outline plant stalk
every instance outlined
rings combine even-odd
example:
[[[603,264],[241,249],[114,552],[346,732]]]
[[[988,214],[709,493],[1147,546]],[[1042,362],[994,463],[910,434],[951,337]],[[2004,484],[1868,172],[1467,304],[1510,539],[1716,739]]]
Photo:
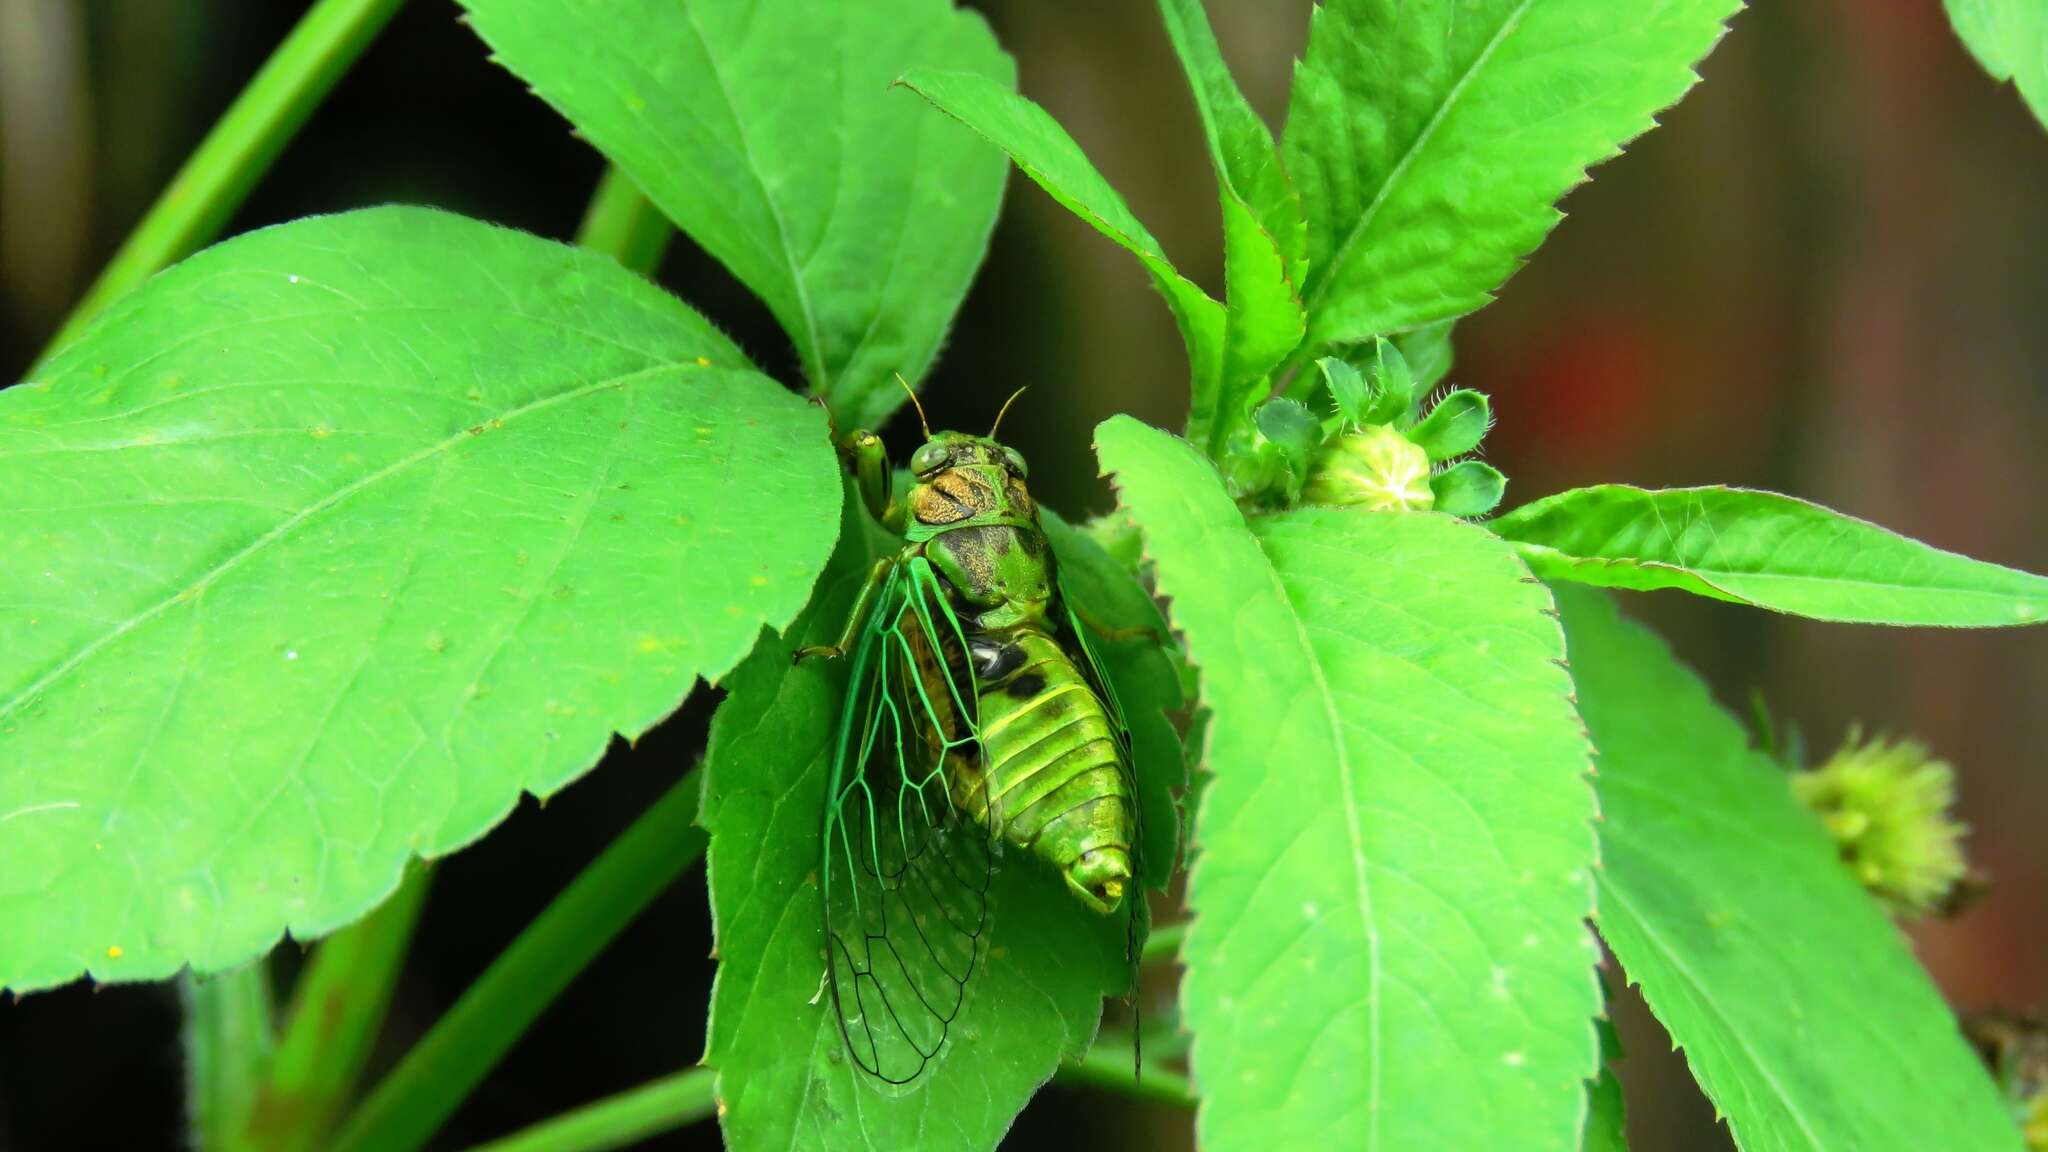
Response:
[[[358,1108],[334,1143],[334,1152],[413,1152],[425,1144],[542,1012],[593,959],[705,849],[706,835],[695,823],[702,785],[700,770],[693,768],[579,875],[488,968]]]
[[[501,1139],[473,1148],[470,1152],[604,1152],[627,1147],[709,1117],[716,1111],[714,1069],[692,1067],[540,1122]]]
[[[367,918],[322,942],[295,984],[287,1022],[269,1071],[237,1147],[268,1152],[309,1152],[320,1147],[353,1094],[383,1023],[424,901],[430,874],[423,865],[410,870],[395,893]]]
[[[73,340],[100,311],[159,270],[214,239],[303,124],[401,6],[405,0],[318,0],[287,36],[198,147],[61,326],[30,373],[32,377],[54,353]]]
[[[1131,1044],[1127,1038],[1119,1042],[1097,1043],[1077,1061],[1060,1064],[1054,1078],[1057,1083],[1095,1088],[1180,1107],[1192,1107],[1195,1102],[1189,1078],[1148,1061],[1144,1063],[1141,1076],[1135,1062]]]
[[[610,255],[628,269],[650,276],[657,270],[675,234],[674,227],[619,168],[607,168],[581,222],[575,240],[578,245]]]
[[[236,970],[204,978],[187,973],[179,979],[185,1016],[182,1024],[185,1052],[187,1114],[191,1140],[196,1147],[212,1150],[236,1149],[238,1137],[253,1107],[272,1052],[271,987],[265,960],[259,959]]]

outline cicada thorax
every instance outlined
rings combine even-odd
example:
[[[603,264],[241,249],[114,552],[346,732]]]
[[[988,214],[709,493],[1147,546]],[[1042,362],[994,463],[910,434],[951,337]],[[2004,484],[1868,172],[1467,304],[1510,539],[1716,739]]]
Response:
[[[1050,633],[1027,627],[970,636],[967,646],[976,666],[980,770],[955,793],[957,802],[1004,841],[1037,855],[1062,875],[1078,898],[1101,913],[1117,908],[1131,879],[1135,822],[1129,770],[1108,709],[1067,649]]]

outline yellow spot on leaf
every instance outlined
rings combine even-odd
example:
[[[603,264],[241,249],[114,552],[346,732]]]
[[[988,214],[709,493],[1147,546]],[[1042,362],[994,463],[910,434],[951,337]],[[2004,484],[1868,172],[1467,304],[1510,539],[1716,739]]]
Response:
[[[124,951],[121,947],[117,946],[109,946],[106,951],[106,955],[108,959],[117,960],[123,957]]]
[[[653,653],[661,651],[664,646],[657,637],[650,635],[641,638],[638,644],[638,650],[643,653]]]

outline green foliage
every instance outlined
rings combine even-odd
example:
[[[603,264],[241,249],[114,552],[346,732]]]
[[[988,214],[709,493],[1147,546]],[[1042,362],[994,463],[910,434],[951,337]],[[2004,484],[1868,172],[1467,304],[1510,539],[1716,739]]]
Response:
[[[820,825],[846,674],[840,661],[791,662],[796,647],[835,641],[874,560],[902,546],[849,502],[841,546],[806,614],[783,637],[768,636],[729,681],[730,694],[715,718],[708,760],[705,822],[712,834],[709,869],[720,962],[705,1061],[719,1070],[725,1137],[738,1152],[759,1148],[993,1148],[1017,1112],[1064,1057],[1079,1057],[1092,1037],[1104,995],[1123,995],[1129,979],[1123,918],[1094,916],[1071,897],[1057,877],[1018,857],[997,872],[987,953],[942,1058],[909,1089],[893,1088],[859,1071],[847,1057],[825,980],[819,889]],[[1162,881],[1174,857],[1171,787],[1181,770],[1180,750],[1162,713],[1178,703],[1178,681],[1150,642],[1102,645],[1110,675],[1132,725],[1145,806],[1147,878]],[[1077,603],[1107,622],[1150,630],[1158,618],[1147,597],[1079,532],[1049,528],[1072,578]]]
[[[1176,318],[1187,351],[1191,382],[1191,426],[1204,425],[1218,409],[1227,321],[1224,308],[1173,268],[1160,245],[1088,160],[1068,133],[1038,105],[985,77],[969,73],[915,69],[905,75],[902,82],[944,112],[973,128],[1003,149],[1021,170],[1063,206],[1139,259]]]
[[[0,631],[0,986],[31,990],[90,973],[100,980],[162,978],[189,964],[204,973],[248,962],[287,929],[307,940],[360,916],[391,891],[407,858],[459,849],[501,820],[523,790],[549,795],[593,765],[615,731],[636,736],[675,708],[697,678],[723,675],[763,626],[794,617],[829,549],[839,496],[821,414],[762,377],[700,317],[606,259],[436,212],[383,208],[256,232],[192,258],[116,304],[35,382],[0,393],[0,515],[10,527],[0,578],[12,601]]]
[[[2048,6],[2037,0],[1945,0],[1945,7],[1955,31],[1986,71],[1996,80],[2012,82],[2037,119],[2048,126]]]
[[[1523,557],[1543,578],[1638,590],[1670,588],[1807,617],[1843,622],[1960,627],[2010,626],[2048,620],[2048,579],[1945,552],[1805,501],[1772,493],[1717,487],[1649,491],[1620,485],[1604,485],[1561,493],[1513,510],[1490,525],[1497,533],[1520,544]]]
[[[1481,461],[1467,460],[1432,475],[1429,484],[1435,510],[1457,517],[1479,517],[1490,513],[1503,499],[1507,480],[1499,470]]]
[[[1588,932],[1594,850],[1588,749],[1572,709],[1549,598],[1497,539],[1443,517],[1309,508],[1246,522],[1212,468],[1188,444],[1121,416],[1098,428],[1097,447],[1146,543],[1212,713],[1189,899],[1195,915],[1186,943],[1183,1001],[1203,1103],[1198,1132],[1207,1149],[1490,1147],[1510,1132],[1516,1148],[1577,1149],[1597,1049],[1591,1019],[1600,1005]]]
[[[1562,587],[1558,591],[1582,713],[1599,753],[1597,783],[1602,808],[1599,930],[1748,1152],[1818,1149],[1915,1152],[1933,1148],[2017,1149],[2019,1141],[1990,1080],[1959,1034],[1954,1020],[1892,924],[1839,863],[1827,835],[1793,799],[1778,765],[1749,746],[1743,729],[1651,633],[1619,616],[1604,595]]]
[[[1486,397],[1476,391],[1460,389],[1446,394],[1408,434],[1410,439],[1423,449],[1432,461],[1446,461],[1471,452],[1477,448],[1491,425],[1490,405]]]
[[[1194,94],[1220,187],[1227,308],[1222,386],[1214,419],[1191,423],[1190,435],[1216,455],[1228,446],[1252,408],[1265,394],[1265,377],[1299,344],[1307,324],[1299,293],[1306,274],[1306,226],[1299,197],[1285,172],[1269,129],[1241,93],[1224,62],[1200,0],[1160,0],[1161,13]]]
[[[500,59],[632,178],[665,213],[765,301],[795,343],[812,390],[827,397],[844,425],[878,424],[903,400],[891,374],[917,379],[931,363],[987,245],[1006,173],[1001,158],[966,131],[935,117],[890,84],[918,64],[969,70],[1002,92],[1014,85],[1014,68],[977,15],[956,11],[949,0],[688,0],[632,0],[595,4],[540,0],[463,0],[472,22]]]
[[[1611,1020],[1597,1020],[1601,1044],[1601,1069],[1589,1092],[1589,1109],[1583,1146],[1584,1152],[1627,1152],[1625,1129],[1625,1102],[1621,1084],[1613,1068],[1622,1056],[1619,1040]]]
[[[1297,69],[1283,146],[1288,171],[1300,189],[1309,224],[1309,277],[1304,289],[1313,344],[1355,343],[1461,315],[1482,306],[1560,217],[1553,204],[1595,164],[1653,125],[1653,114],[1676,101],[1695,80],[1692,67],[1712,46],[1741,0],[1680,0],[1657,4],[1616,4],[1608,0],[1329,0],[1314,11],[1305,58]]]

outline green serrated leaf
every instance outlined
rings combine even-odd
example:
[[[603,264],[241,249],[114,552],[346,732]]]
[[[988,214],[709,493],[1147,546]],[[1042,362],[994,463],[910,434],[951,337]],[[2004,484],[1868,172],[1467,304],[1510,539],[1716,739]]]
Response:
[[[1313,13],[1306,56],[1298,66],[1282,150],[1309,217],[1309,278],[1304,291],[1316,346],[1357,342],[1468,313],[1480,307],[1559,219],[1555,201],[1631,138],[1653,127],[1653,114],[1677,101],[1696,78],[1691,68],[1712,47],[1740,0],[1678,0],[1656,4],[1617,4],[1610,0],[1329,0]]]
[[[1625,1101],[1622,1086],[1613,1067],[1622,1057],[1618,1035],[1610,1019],[1597,1020],[1601,1045],[1601,1065],[1597,1079],[1588,1088],[1589,1108],[1583,1145],[1584,1152],[1627,1152],[1625,1125]]]
[[[1227,68],[1200,0],[1160,0],[1161,15],[1192,88],[1218,179],[1222,209],[1227,313],[1222,396],[1213,419],[1199,412],[1191,423],[1192,435],[1219,456],[1264,393],[1265,378],[1299,343],[1307,324],[1299,293],[1306,273],[1306,227],[1299,198],[1284,171],[1270,131],[1240,91]]]
[[[1435,461],[1442,461],[1461,456],[1477,448],[1491,424],[1490,405],[1485,395],[1471,390],[1456,390],[1444,396],[1407,435]]]
[[[1397,343],[1383,338],[1374,338],[1367,364],[1367,375],[1372,395],[1372,401],[1368,411],[1368,423],[1388,425],[1406,421],[1411,417],[1416,401],[1417,385],[1412,371]]]
[[[589,769],[616,732],[635,737],[674,709],[699,677],[716,678],[801,607],[834,537],[839,491],[822,413],[760,375],[704,319],[608,259],[439,212],[392,208],[310,219],[248,235],[191,258],[120,301],[33,382],[0,393],[0,583],[11,602],[0,621],[0,983],[30,990],[89,974],[105,982],[231,968],[268,949],[285,929],[307,941],[360,916],[392,891],[409,856],[447,854],[483,835],[528,791],[546,797]]]
[[[1189,358],[1191,382],[1191,423],[1218,409],[1226,328],[1225,309],[1172,267],[1161,247],[1058,123],[1037,104],[984,77],[967,73],[913,69],[901,82],[1002,148],[1022,171],[1058,202],[1140,260],[1176,318]]]
[[[1371,412],[1371,391],[1363,375],[1352,365],[1337,357],[1323,357],[1316,362],[1343,422],[1355,426],[1365,424]]]
[[[1099,426],[1096,445],[1137,522],[1212,712],[1189,898],[1195,914],[1184,952],[1183,1010],[1194,1033],[1193,1068],[1204,1097],[1197,1132],[1205,1149],[1493,1147],[1509,1132],[1516,1148],[1577,1150],[1596,1056],[1594,953],[1586,929],[1594,854],[1588,750],[1573,712],[1549,599],[1499,540],[1442,516],[1310,507],[1246,522],[1210,465],[1184,442],[1121,416]]]
[[[846,673],[840,661],[791,662],[796,646],[835,640],[874,559],[901,546],[849,502],[843,541],[811,607],[785,637],[766,636],[757,652],[733,674],[712,728],[703,821],[711,833],[708,864],[719,964],[705,1062],[718,1069],[724,1136],[734,1152],[799,1150],[993,1149],[1025,1103],[1065,1056],[1079,1056],[1094,1035],[1103,996],[1123,994],[1128,980],[1124,920],[1094,916],[1073,899],[1055,875],[1019,861],[995,876],[989,948],[942,1058],[911,1086],[896,1089],[861,1072],[846,1056],[826,980],[819,886],[820,828]]]
[[[1636,590],[1671,588],[1796,615],[1841,622],[1958,627],[2018,626],[2048,620],[2048,578],[1946,552],[1808,502],[1773,493],[1718,487],[1660,490],[1607,485],[1567,491],[1518,508],[1488,525],[1497,533],[1520,544],[1523,557],[1541,577]]]
[[[1652,633],[1618,616],[1608,598],[1585,589],[1557,588],[1583,717],[1599,752],[1597,784],[1603,812],[1598,926],[1747,1152],[1857,1149],[1861,1152],[1920,1152],[1930,1148],[2018,1151],[2020,1142],[1989,1077],[1963,1040],[1945,1004],[1891,922],[1841,865],[1819,824],[1795,803],[1779,766],[1750,747],[1745,733]]]
[[[471,21],[499,58],[631,177],[665,213],[763,299],[793,340],[813,391],[828,397],[843,426],[878,426],[904,399],[892,373],[917,380],[930,365],[987,247],[1006,173],[1002,158],[971,134],[890,87],[904,70],[920,65],[969,70],[1003,91],[1014,86],[1014,69],[979,16],[936,0],[615,0],[580,4],[553,0],[463,0]]]
[[[1995,80],[2012,81],[2038,121],[2048,127],[2048,5],[2036,0],[1945,0],[1945,7],[1955,31],[1983,67]]]
[[[1400,334],[1393,339],[1411,369],[1415,385],[1420,391],[1427,392],[1446,378],[1453,364],[1452,331],[1455,321],[1445,320]]]

